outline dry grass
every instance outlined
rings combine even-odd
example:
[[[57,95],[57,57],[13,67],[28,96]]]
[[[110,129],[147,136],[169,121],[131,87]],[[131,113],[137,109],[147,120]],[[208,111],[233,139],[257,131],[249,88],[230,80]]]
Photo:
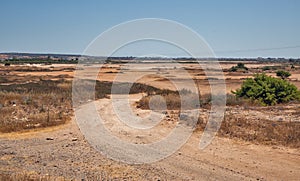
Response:
[[[260,103],[259,102],[247,99],[238,97],[232,94],[227,94],[226,97],[226,105],[229,106],[245,106],[243,107],[253,106],[262,107]]]
[[[300,148],[300,122],[275,121],[268,120],[262,119],[252,119],[254,118],[244,116],[242,112],[238,113],[234,113],[227,111],[224,119],[222,123],[221,127],[218,132],[218,136],[230,138],[238,139],[255,143],[259,144],[274,145],[280,145],[295,148]],[[203,119],[199,119],[198,124],[198,130],[204,130],[207,122]]]
[[[236,109],[237,113],[233,113],[229,110],[235,107],[229,107],[227,111],[221,127],[218,132],[218,136],[230,138],[240,139],[246,141],[270,145],[281,145],[296,148],[300,148],[300,122],[274,121],[262,119],[252,118],[254,117],[248,117],[243,114],[244,109]],[[168,110],[180,110],[182,101],[191,103],[195,98],[192,93],[188,93],[184,94],[181,99],[178,93],[168,93],[170,94],[165,94],[150,95],[143,97],[137,104],[138,107],[144,109],[151,109],[155,108],[162,109],[166,109],[162,104],[167,104],[167,111]],[[262,107],[255,103],[244,99],[238,98],[231,94],[227,96],[227,106],[234,106],[243,107],[247,108],[252,107],[260,110],[260,108],[269,109],[265,107]],[[205,95],[201,97],[201,108],[210,110],[210,99],[211,99],[209,95]],[[206,126],[207,118],[199,118],[198,125],[198,130],[203,130]],[[186,109],[197,108],[199,107],[193,107],[187,106]],[[279,106],[278,109],[282,109]],[[275,109],[273,108],[268,108],[270,109]],[[296,112],[292,114],[299,113]],[[270,110],[270,114],[272,114]]]
[[[166,108],[162,105],[166,105],[167,110],[178,110],[182,109],[182,110],[199,108],[201,100],[200,102],[198,95],[187,90],[184,89],[179,91],[172,91],[162,90],[159,92],[155,92],[155,94],[150,94],[152,95],[145,96],[140,100],[136,103],[138,108],[146,109],[150,109],[159,110],[165,109]]]
[[[73,113],[72,106],[72,81],[61,79],[57,80],[40,80],[36,82],[32,82],[23,84],[18,84],[0,85],[0,132],[5,133],[52,126],[60,125],[66,123],[71,117]],[[115,83],[116,91],[112,93],[117,94],[121,94],[125,93],[125,87],[131,86],[130,93],[136,93],[145,92],[152,95],[155,92],[170,92],[166,90],[160,90],[156,88],[142,84],[136,83],[132,85],[128,83]],[[95,94],[91,97],[87,97],[82,102],[93,100],[94,98],[99,99],[106,97],[111,93],[112,82],[104,82],[96,81],[95,88]],[[86,85],[95,82],[90,80],[82,80],[73,93],[83,94],[90,90],[85,90]]]
[[[198,108],[200,107],[208,109],[210,109],[211,103],[211,95],[207,94],[203,95],[199,98],[197,98],[198,95],[185,90],[182,91],[187,91],[180,94],[182,90],[178,92],[172,92],[163,94],[157,93],[155,95],[151,95],[145,96],[140,100],[138,101],[137,106],[139,108],[146,109],[150,109],[150,104],[154,107],[159,107],[163,108],[161,105],[166,103],[168,111],[169,110],[192,109]],[[259,106],[259,104],[253,101],[250,101],[242,98],[238,98],[235,96],[231,94],[227,94],[226,97],[226,105],[229,106],[239,105],[240,106]]]
[[[7,181],[55,181],[64,181],[69,180],[62,177],[53,177],[48,175],[42,176],[34,172],[30,173],[32,172],[13,173],[9,173],[5,172],[4,173],[0,173],[0,180]]]
[[[5,85],[0,85],[0,132],[10,132],[43,127],[53,126],[63,124],[69,120],[72,114],[71,99],[71,81],[60,80],[58,81],[40,81],[37,83],[30,83],[18,85],[15,84],[3,86]],[[58,86],[64,83],[64,87]]]
[[[0,74],[0,85],[18,84],[23,84],[33,82],[38,82],[44,80],[54,80],[65,79],[69,79],[69,81],[72,77],[71,76],[66,74],[54,75],[46,75],[41,72],[42,75],[35,75],[29,74],[25,75],[9,74],[3,73],[5,74]]]
[[[62,71],[75,71],[75,66],[73,67],[63,67],[65,66],[57,67],[50,67],[34,66],[20,65],[17,65],[13,66],[7,66],[1,67],[2,72],[3,71],[7,71],[7,72],[11,71],[22,72],[45,72]]]

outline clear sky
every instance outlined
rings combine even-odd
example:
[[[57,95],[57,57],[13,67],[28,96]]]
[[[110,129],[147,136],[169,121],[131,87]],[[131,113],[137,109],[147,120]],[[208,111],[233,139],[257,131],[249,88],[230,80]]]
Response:
[[[177,21],[193,29],[205,39],[216,53],[217,57],[300,57],[300,0],[180,0],[107,0],[105,1],[97,0],[0,0],[0,52],[24,52],[47,53],[72,53],[81,54],[90,42],[101,33],[109,28],[125,21],[141,18],[162,18]],[[166,55],[176,55],[176,52],[166,48]],[[145,54],[150,52],[142,52]]]

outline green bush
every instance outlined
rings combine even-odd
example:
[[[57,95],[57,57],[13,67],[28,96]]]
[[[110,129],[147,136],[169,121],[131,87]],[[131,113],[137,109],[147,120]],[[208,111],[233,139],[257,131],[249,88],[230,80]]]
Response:
[[[271,70],[271,67],[269,66],[265,66],[261,69],[264,71]]]
[[[258,74],[253,78],[249,78],[244,81],[241,88],[233,92],[237,97],[241,97],[252,100],[252,101],[257,102],[263,105],[275,105],[275,104],[288,102],[294,100],[300,100],[300,92],[295,85],[292,84],[282,79],[276,78],[262,74]]]
[[[238,63],[237,66],[233,66],[228,70],[231,72],[235,72],[239,70],[248,70],[248,68],[243,64],[245,63]]]
[[[285,79],[289,77],[290,75],[291,77],[291,73],[283,70],[280,70],[276,72],[276,76],[281,77],[283,79]]]
[[[245,63],[238,63],[237,66],[237,68],[242,69],[248,70],[247,66],[246,68],[244,64]]]
[[[235,72],[239,69],[235,66],[232,66],[229,70],[231,72]]]
[[[262,70],[265,71],[271,70],[275,71],[279,69],[283,69],[286,67],[282,65],[280,66],[266,66],[262,67]]]

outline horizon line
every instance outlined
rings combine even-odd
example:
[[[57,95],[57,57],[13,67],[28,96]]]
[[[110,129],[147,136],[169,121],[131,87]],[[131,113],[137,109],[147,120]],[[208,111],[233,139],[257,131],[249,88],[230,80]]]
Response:
[[[233,56],[229,56],[217,57],[219,56],[213,57],[202,57],[182,56],[146,56],[128,55],[123,55],[119,56],[108,56],[114,58],[114,57],[119,58],[126,58],[130,57],[141,58],[171,58],[188,58],[203,59],[207,58],[226,59],[260,59],[258,58],[267,59],[269,58],[276,59],[282,58],[287,59],[300,59],[300,55],[299,57],[295,57],[277,56],[269,56],[265,57],[263,56],[249,57],[239,56],[241,57]],[[78,53],[69,53],[63,52],[65,53],[59,52],[22,52],[12,51],[10,52],[0,52],[0,54],[26,54],[45,55],[52,55],[71,56],[76,56],[81,57],[79,56],[96,57],[107,57],[107,56],[103,56],[85,55]]]

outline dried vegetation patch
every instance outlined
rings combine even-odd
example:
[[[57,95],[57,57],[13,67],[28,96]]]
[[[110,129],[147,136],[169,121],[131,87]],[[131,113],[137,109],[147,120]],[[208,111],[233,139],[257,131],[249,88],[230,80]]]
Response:
[[[55,81],[49,81],[40,81],[36,83],[19,84],[3,85],[0,86],[0,132],[10,132],[23,130],[44,127],[53,126],[63,124],[69,120],[72,114],[71,103],[71,82],[63,80]],[[65,86],[60,86],[62,84]]]

